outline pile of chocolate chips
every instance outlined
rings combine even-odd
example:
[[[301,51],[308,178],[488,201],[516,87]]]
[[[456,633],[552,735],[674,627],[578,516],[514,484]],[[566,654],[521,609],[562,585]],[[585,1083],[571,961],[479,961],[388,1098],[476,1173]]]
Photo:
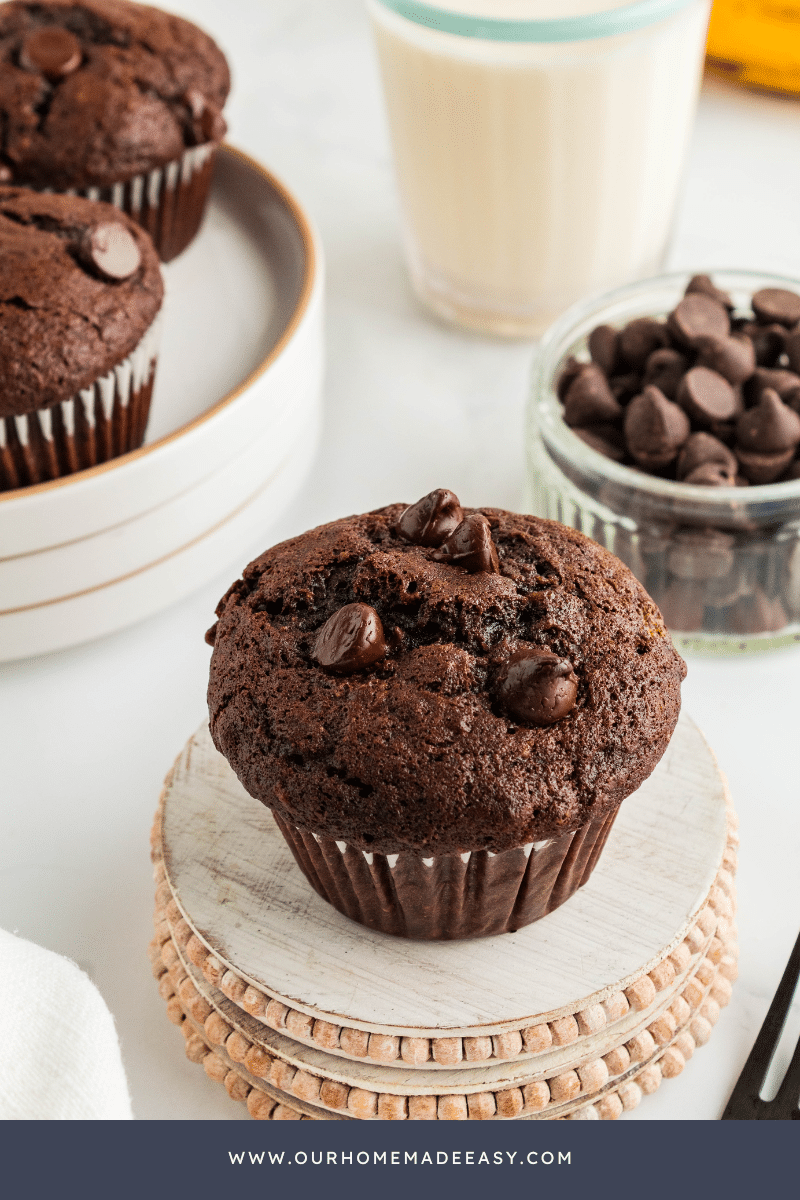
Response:
[[[706,274],[692,277],[682,299],[664,321],[649,317],[636,318],[619,330],[600,324],[587,339],[591,363],[569,358],[556,384],[566,422],[583,441],[613,460],[665,478],[703,486],[724,487],[756,485],[800,478],[800,296],[786,289],[766,288],[752,295],[752,313],[735,315],[733,302]]]

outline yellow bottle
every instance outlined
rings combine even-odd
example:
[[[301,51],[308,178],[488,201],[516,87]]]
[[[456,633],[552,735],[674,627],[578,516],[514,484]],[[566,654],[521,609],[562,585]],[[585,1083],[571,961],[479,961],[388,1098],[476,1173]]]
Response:
[[[707,65],[712,72],[738,83],[800,95],[800,0],[715,0],[710,21],[707,46]]]

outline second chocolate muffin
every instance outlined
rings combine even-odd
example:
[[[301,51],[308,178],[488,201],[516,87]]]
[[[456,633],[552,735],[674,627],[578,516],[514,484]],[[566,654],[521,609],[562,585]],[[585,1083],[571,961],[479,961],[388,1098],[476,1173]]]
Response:
[[[0,492],[52,480],[101,463],[139,447],[145,436],[158,353],[163,285],[158,257],[146,232],[114,207],[71,196],[40,194],[27,189],[0,187]]]
[[[552,522],[492,509],[462,510],[453,494],[440,490],[406,510],[402,504],[335,522],[274,547],[252,563],[219,604],[209,691],[212,736],[248,791],[270,808],[314,888],[349,916],[384,932],[420,938],[476,936],[516,929],[555,908],[589,877],[621,802],[647,778],[661,757],[677,722],[684,667],[651,600],[624,565],[581,534]]]

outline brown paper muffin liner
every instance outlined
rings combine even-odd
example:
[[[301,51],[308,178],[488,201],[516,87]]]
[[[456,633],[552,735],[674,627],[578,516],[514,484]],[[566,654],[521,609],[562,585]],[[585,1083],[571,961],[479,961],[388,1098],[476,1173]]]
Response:
[[[217,143],[207,143],[187,149],[180,158],[149,172],[110,186],[65,190],[68,194],[113,204],[127,214],[148,232],[162,261],[167,262],[176,257],[188,246],[198,232],[204,213],[213,172]]]
[[[139,447],[143,442],[151,401],[161,329],[160,313],[131,353],[105,375],[73,397],[51,407],[0,419],[0,492],[49,481],[106,461]]]
[[[409,852],[387,855],[361,851],[348,844],[295,828],[273,813],[276,822],[303,873],[318,894],[346,916],[378,932],[420,940],[446,940],[494,935],[517,930],[558,908],[589,880],[616,817],[616,811],[567,834],[498,853],[480,851],[424,857]]]

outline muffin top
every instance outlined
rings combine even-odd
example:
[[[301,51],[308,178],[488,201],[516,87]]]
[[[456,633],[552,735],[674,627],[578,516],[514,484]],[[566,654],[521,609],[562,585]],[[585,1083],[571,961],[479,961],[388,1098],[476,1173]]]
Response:
[[[209,36],[189,22],[160,10],[120,0],[47,0],[41,4],[13,0],[0,6],[0,109],[4,114],[0,159],[7,182],[63,188],[113,185],[178,158],[188,146],[222,140],[226,126],[220,114],[229,90],[230,76],[224,56]]]
[[[70,196],[38,193],[23,189],[0,186],[0,417],[19,415],[67,400],[111,369],[133,350],[159,311],[164,293],[158,258],[148,235],[115,207]]]
[[[400,504],[328,524],[276,546],[251,563],[218,605],[208,697],[212,738],[249,792],[296,826],[370,851],[452,853],[480,849],[498,851],[565,833],[613,809],[649,775],[663,754],[678,718],[684,663],[675,650],[656,607],[627,567],[584,535],[556,523],[495,509],[461,510],[453,493],[439,493],[454,500],[455,516],[443,533],[419,518],[430,496],[408,510]]]

